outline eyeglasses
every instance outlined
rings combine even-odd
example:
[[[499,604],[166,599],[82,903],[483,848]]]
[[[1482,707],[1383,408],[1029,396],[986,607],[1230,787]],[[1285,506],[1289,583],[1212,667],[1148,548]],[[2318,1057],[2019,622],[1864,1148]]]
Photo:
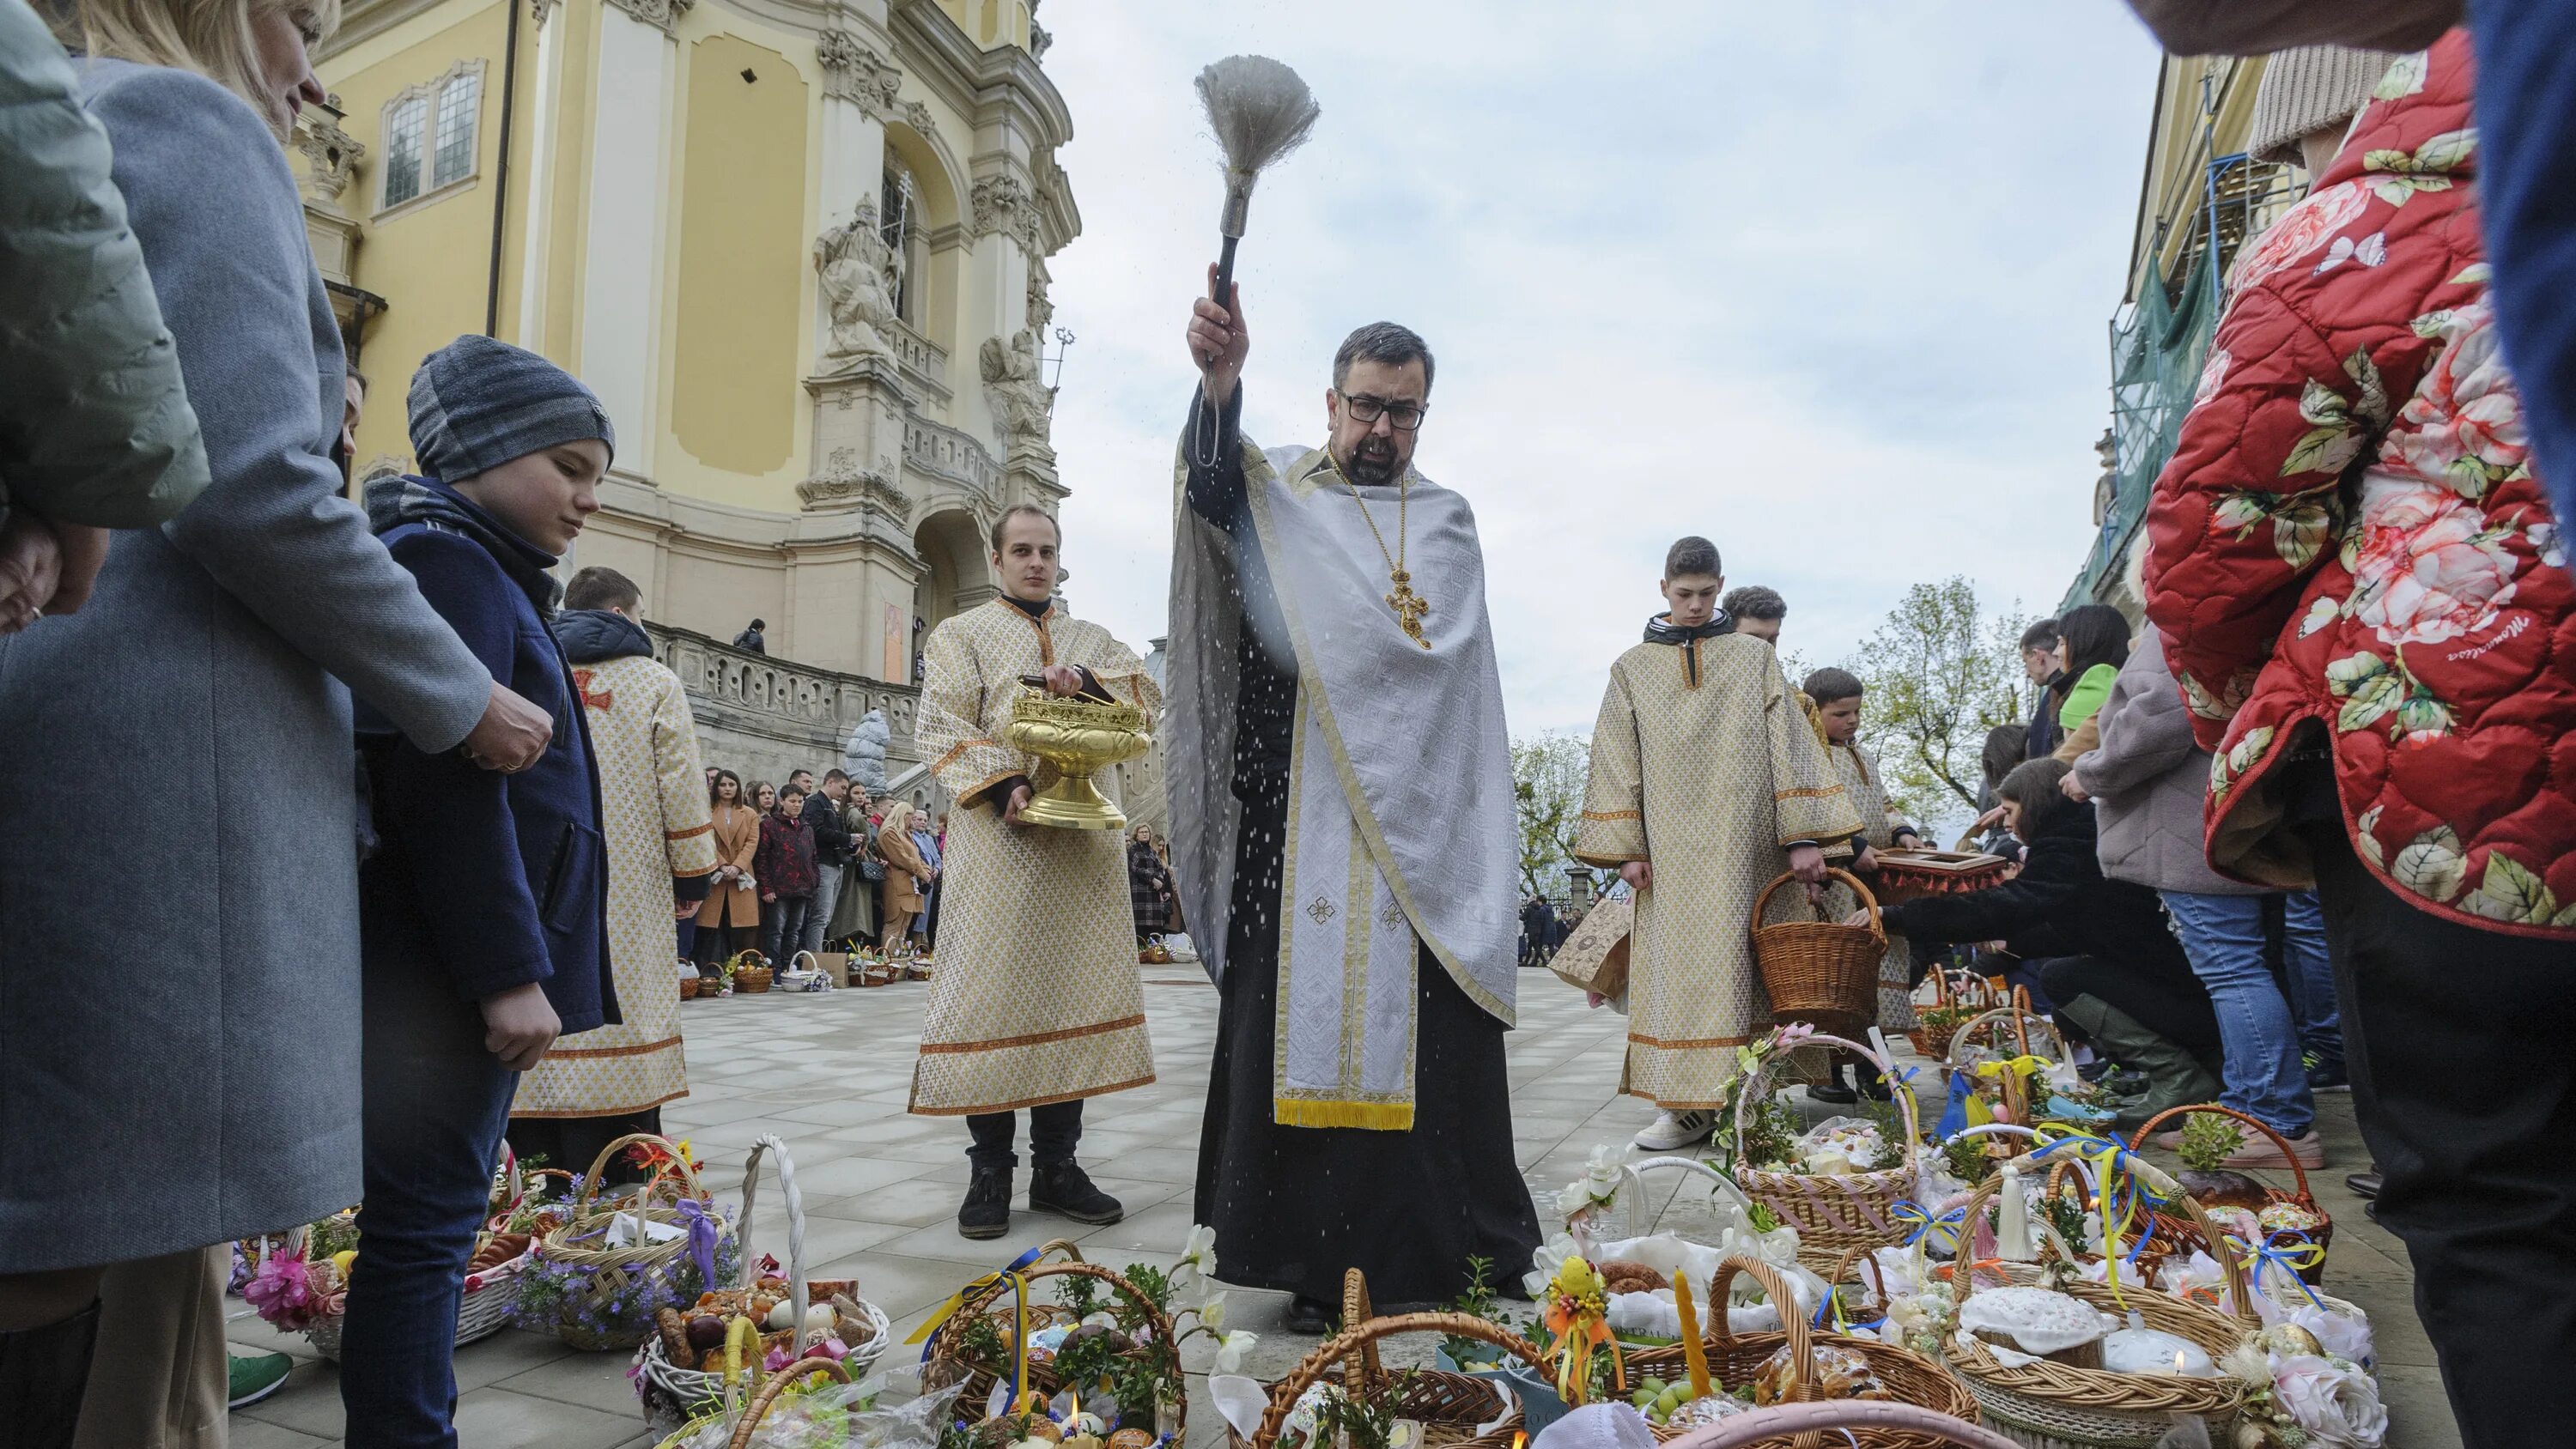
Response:
[[[1427,405],[1393,402],[1365,394],[1355,395],[1338,393],[1354,421],[1373,424],[1383,415],[1394,430],[1409,432],[1418,428],[1427,410]]]

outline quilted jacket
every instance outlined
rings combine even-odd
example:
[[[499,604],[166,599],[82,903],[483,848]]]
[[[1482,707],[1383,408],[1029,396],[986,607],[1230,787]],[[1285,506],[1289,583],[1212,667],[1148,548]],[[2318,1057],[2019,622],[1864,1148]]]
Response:
[[[2467,35],[2458,31],[2394,65],[2314,190],[2241,255],[2193,407],[2149,507],[2148,601],[2203,745],[2215,751],[2205,823],[2211,863],[2239,878],[2282,887],[2306,884],[2309,863],[2283,818],[2277,769],[2302,750],[2328,750],[2343,822],[2359,855],[2406,898],[2435,915],[2514,934],[2576,939],[2576,602],[2557,525],[2529,466],[2519,397],[2496,346],[2474,196],[2473,72]]]

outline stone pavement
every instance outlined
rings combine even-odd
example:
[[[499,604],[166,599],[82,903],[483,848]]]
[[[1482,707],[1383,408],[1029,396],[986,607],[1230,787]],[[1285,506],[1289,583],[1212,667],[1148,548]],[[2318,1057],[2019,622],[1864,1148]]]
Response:
[[[805,1247],[811,1276],[850,1277],[895,1321],[898,1343],[961,1283],[1052,1237],[1071,1238],[1093,1262],[1170,1266],[1191,1225],[1191,1193],[1217,996],[1193,967],[1145,967],[1145,995],[1160,1081],[1091,1103],[1082,1157],[1100,1185],[1126,1203],[1124,1222],[1097,1228],[1017,1211],[1008,1237],[974,1244],[957,1236],[953,1220],[967,1177],[962,1122],[906,1116],[907,1087],[928,989],[920,983],[803,997],[742,996],[683,1006],[693,1095],[664,1109],[669,1133],[691,1140],[721,1201],[739,1202],[742,1157],[759,1134],[779,1135],[793,1159],[806,1213]],[[1592,1010],[1542,971],[1524,974],[1520,1028],[1507,1038],[1519,1159],[1548,1223],[1555,1188],[1579,1177],[1594,1144],[1621,1143],[1651,1116],[1645,1104],[1616,1096],[1623,1018]],[[650,1449],[628,1380],[626,1355],[578,1354],[547,1337],[511,1330],[458,1350],[459,1432],[464,1449]],[[2331,1168],[2311,1184],[2337,1224],[2328,1285],[2372,1314],[2396,1449],[2441,1449],[2458,1444],[2428,1343],[2415,1317],[2404,1250],[2365,1216],[2340,1179],[2364,1162],[2347,1094],[2319,1102]],[[294,1352],[300,1360],[285,1390],[232,1416],[233,1449],[301,1449],[340,1442],[344,1427],[334,1367],[312,1358],[302,1338],[277,1335],[234,1300],[236,1345]],[[1284,1295],[1236,1288],[1228,1294],[1229,1324],[1261,1335],[1245,1370],[1269,1381],[1285,1374],[1314,1343],[1283,1332]],[[752,1229],[755,1249],[785,1255],[784,1213],[773,1180],[763,1184]],[[1192,1373],[1192,1445],[1222,1443],[1222,1427]],[[1432,1348],[1422,1339],[1389,1359],[1418,1363]],[[1025,1203],[1025,1163],[1014,1203]],[[1189,1366],[1204,1369],[1203,1340]]]

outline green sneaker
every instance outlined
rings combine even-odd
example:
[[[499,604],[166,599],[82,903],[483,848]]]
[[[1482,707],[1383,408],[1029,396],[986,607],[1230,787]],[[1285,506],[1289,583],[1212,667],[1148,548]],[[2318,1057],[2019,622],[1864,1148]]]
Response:
[[[250,1356],[229,1355],[228,1407],[237,1409],[270,1396],[285,1385],[294,1361],[283,1352]]]

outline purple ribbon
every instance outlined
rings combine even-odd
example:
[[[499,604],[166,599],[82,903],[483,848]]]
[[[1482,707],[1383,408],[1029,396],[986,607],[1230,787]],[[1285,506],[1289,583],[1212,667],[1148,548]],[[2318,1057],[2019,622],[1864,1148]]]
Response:
[[[702,1204],[694,1198],[682,1198],[677,1204],[677,1215],[688,1227],[690,1250],[701,1274],[701,1292],[715,1292],[717,1285],[714,1255],[719,1238],[718,1226],[706,1213]]]

